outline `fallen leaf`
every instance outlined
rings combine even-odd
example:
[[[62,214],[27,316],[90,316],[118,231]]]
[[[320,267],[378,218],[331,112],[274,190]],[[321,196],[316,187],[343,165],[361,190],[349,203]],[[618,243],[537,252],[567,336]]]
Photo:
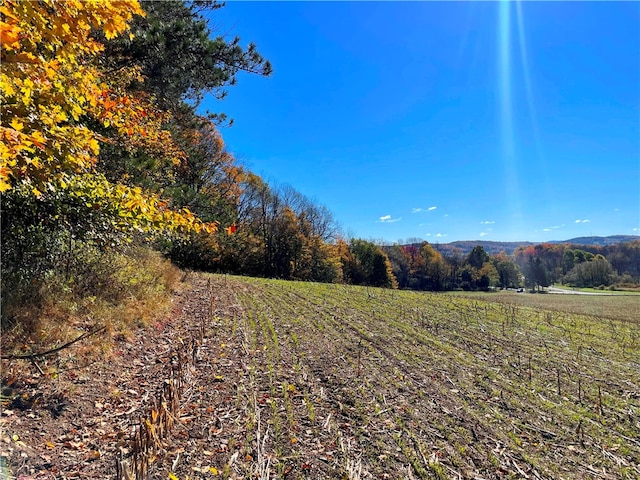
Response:
[[[82,442],[78,442],[68,441],[64,443],[63,446],[70,449],[79,450],[84,448],[84,443]]]

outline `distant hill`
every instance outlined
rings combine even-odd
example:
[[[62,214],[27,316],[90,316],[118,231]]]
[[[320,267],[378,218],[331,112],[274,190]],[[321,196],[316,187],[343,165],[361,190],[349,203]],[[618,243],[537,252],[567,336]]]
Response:
[[[508,254],[513,254],[516,249],[520,246],[536,245],[534,243],[525,241],[521,242],[503,242],[478,240],[476,241],[457,241],[444,244],[432,244],[433,247],[445,256],[450,256],[457,250],[463,255],[467,255],[474,247],[479,245],[483,247],[486,252],[491,255],[495,255],[503,251]]]
[[[612,235],[614,236],[600,237],[596,236],[578,237],[563,241],[552,241],[546,243],[566,243],[578,245],[583,245],[604,246],[629,242],[636,240],[640,240],[640,236],[632,235]]]
[[[604,246],[640,240],[640,236],[632,235],[615,235],[604,237],[593,236],[585,237],[579,237],[561,241],[537,242],[537,243],[525,241],[519,242],[504,242],[477,240],[475,241],[458,241],[441,244],[435,243],[431,245],[445,256],[450,256],[457,250],[463,255],[467,255],[474,247],[478,245],[482,246],[487,253],[491,255],[497,254],[503,251],[508,254],[513,254],[518,247],[535,245],[541,243],[546,243],[559,244],[566,243],[575,245],[594,246]]]

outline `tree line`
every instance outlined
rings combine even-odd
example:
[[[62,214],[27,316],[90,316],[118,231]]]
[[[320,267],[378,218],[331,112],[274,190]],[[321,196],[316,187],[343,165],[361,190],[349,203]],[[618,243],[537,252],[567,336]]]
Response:
[[[84,295],[99,295],[109,276],[104,267],[113,253],[126,254],[139,244],[158,250],[182,267],[285,278],[394,287],[390,264],[379,246],[362,240],[346,241],[338,237],[338,229],[329,211],[289,187],[274,187],[241,165],[226,148],[218,126],[233,123],[221,112],[201,112],[199,105],[206,94],[222,100],[240,73],[269,76],[273,69],[254,44],[242,45],[240,39],[215,35],[208,21],[223,4],[213,1],[170,0],[161,2],[128,0],[95,2],[42,0],[38,2],[7,0],[0,5],[1,49],[0,97],[3,107],[0,129],[0,170],[2,257],[2,313],[5,326],[15,324],[13,314],[22,302],[36,304],[39,293],[54,285],[57,292],[80,291]]]
[[[605,246],[592,246],[565,244],[543,244],[517,248],[514,254],[516,262],[525,274],[527,285],[534,288],[559,283],[579,287],[609,287],[617,284],[629,286],[640,283],[640,240]]]

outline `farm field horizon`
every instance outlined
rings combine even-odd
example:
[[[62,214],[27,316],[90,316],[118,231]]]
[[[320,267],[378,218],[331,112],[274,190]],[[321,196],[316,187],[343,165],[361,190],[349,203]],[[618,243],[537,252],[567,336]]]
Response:
[[[64,350],[56,360],[41,361],[46,372],[59,371],[60,375],[40,375],[27,358],[5,364],[19,398],[3,413],[3,456],[14,475],[28,474],[34,478],[104,478],[116,474],[116,478],[201,479],[431,479],[636,479],[640,477],[640,296],[551,295],[503,293],[435,293],[209,274],[188,274],[170,299],[175,308],[155,323],[118,337],[106,363],[89,361],[73,349]]]
[[[237,425],[232,443],[237,450],[233,470],[240,479],[262,472],[261,478],[387,478],[539,478],[552,479],[613,478],[635,479],[640,475],[640,322],[617,315],[608,300],[623,300],[627,310],[639,305],[637,297],[600,297],[601,309],[590,314],[573,313],[581,301],[593,302],[594,298],[568,298],[564,311],[560,302],[541,309],[539,304],[525,305],[525,296],[512,295],[522,305],[501,297],[472,297],[336,285],[214,275],[214,289],[224,293],[227,313],[217,318],[222,357],[212,360],[213,370],[234,386],[229,400],[244,412],[245,426]],[[207,458],[217,465],[227,463],[231,449]],[[534,302],[545,296],[528,295]]]

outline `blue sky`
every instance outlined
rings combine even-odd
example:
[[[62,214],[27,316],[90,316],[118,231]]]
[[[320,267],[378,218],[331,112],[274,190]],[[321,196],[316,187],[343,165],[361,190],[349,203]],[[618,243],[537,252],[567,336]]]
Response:
[[[236,123],[221,130],[227,145],[240,161],[271,183],[288,184],[331,210],[347,235],[391,242],[417,237],[438,244],[457,240],[532,241],[560,240],[587,235],[640,234],[640,2],[231,2],[211,16],[218,33],[241,36],[243,45],[252,40],[273,65],[275,73],[268,78],[241,74],[224,101],[207,100],[202,107],[227,113]]]

